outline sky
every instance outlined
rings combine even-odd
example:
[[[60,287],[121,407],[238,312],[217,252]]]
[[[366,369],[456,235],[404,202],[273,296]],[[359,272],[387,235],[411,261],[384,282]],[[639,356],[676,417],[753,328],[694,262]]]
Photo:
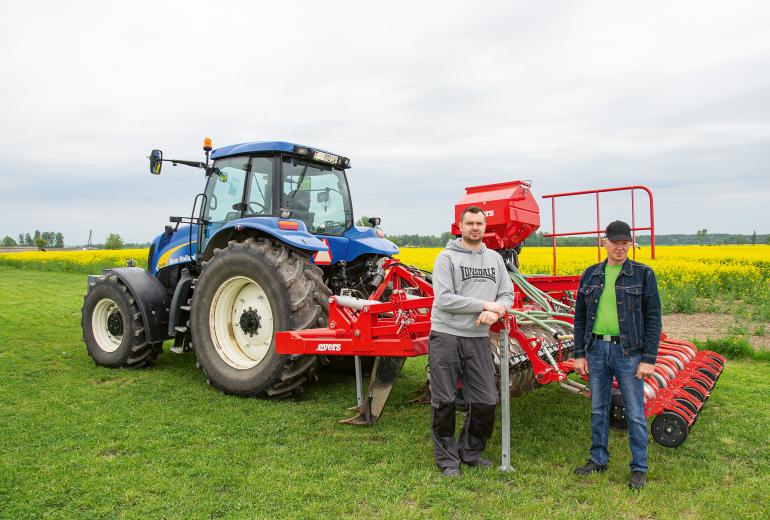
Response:
[[[189,215],[205,180],[200,170],[166,165],[160,177],[149,175],[147,156],[152,148],[162,148],[165,157],[202,161],[202,137],[211,136],[215,147],[249,141],[284,140],[329,150],[352,159],[348,177],[356,215],[380,216],[386,234],[438,234],[449,230],[454,205],[468,186],[528,178],[542,210],[542,229],[551,229],[550,207],[543,194],[628,185],[646,185],[654,193],[656,233],[770,232],[770,56],[770,2],[653,1],[361,2],[82,2],[2,1],[0,14],[0,236],[47,230],[63,232],[66,244],[85,244],[92,229],[95,243],[116,232],[127,242],[147,242],[162,231],[170,215]],[[582,197],[557,205],[557,232],[595,228],[594,198]],[[629,194],[603,196],[601,219],[630,219]],[[637,225],[647,225],[646,195],[636,194]]]

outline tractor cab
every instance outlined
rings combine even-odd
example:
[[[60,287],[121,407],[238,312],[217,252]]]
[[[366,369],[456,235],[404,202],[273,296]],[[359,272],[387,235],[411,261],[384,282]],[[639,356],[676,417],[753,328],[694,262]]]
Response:
[[[207,224],[202,239],[202,246],[227,223],[238,219],[254,217],[269,217],[300,220],[310,234],[340,236],[353,225],[352,204],[344,169],[349,166],[349,160],[332,154],[294,145],[288,151],[288,143],[250,143],[216,150],[212,155],[214,174],[209,176],[205,190],[205,201],[201,217]]]
[[[155,275],[166,267],[204,261],[212,256],[214,249],[226,246],[229,241],[245,236],[264,237],[277,240],[293,248],[306,251],[316,265],[341,267],[341,273],[326,273],[340,288],[345,287],[348,270],[363,262],[369,264],[374,259],[395,255],[399,249],[375,226],[380,223],[378,218],[370,219],[372,227],[355,227],[346,173],[351,163],[348,158],[319,149],[282,141],[250,142],[213,149],[209,138],[204,141],[205,162],[164,159],[161,150],[153,150],[150,157],[150,173],[160,174],[162,161],[202,168],[206,174],[205,188],[195,201],[191,217],[171,217],[177,226],[158,236],[152,244],[148,264],[150,272]]]

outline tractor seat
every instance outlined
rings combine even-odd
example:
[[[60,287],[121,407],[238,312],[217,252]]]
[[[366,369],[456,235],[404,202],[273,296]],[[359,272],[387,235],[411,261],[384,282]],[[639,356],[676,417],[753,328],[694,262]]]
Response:
[[[309,229],[312,228],[314,217],[314,213],[309,211],[310,203],[310,191],[300,191],[295,193],[293,198],[287,202],[287,209],[292,210],[292,217],[303,221],[307,225]]]

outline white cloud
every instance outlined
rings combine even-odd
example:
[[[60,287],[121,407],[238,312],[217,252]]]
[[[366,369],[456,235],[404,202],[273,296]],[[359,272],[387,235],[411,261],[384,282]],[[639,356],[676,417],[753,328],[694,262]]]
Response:
[[[78,241],[97,225],[133,241],[145,241],[162,229],[169,214],[187,213],[203,180],[190,170],[167,168],[160,179],[148,175],[145,156],[154,146],[177,158],[199,158],[201,137],[211,134],[216,146],[252,140],[287,139],[336,151],[353,159],[350,181],[357,213],[381,215],[387,232],[444,232],[465,186],[521,178],[532,178],[536,194],[622,184],[647,183],[656,193],[659,232],[688,232],[704,227],[716,231],[751,231],[770,191],[765,165],[770,151],[770,36],[765,27],[770,5],[763,2],[530,2],[390,2],[378,5],[358,2],[286,2],[278,4],[179,2],[133,2],[120,7],[92,2],[4,2],[0,10],[0,181],[0,236],[38,228],[62,230],[67,241]]]

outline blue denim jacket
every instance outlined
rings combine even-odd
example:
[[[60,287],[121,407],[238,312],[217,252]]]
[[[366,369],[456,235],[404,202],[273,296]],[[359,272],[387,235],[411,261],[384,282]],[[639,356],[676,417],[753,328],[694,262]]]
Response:
[[[621,345],[625,356],[641,353],[641,362],[655,364],[662,327],[661,316],[661,304],[655,276],[651,268],[628,258],[624,263],[615,284]],[[596,318],[599,300],[604,286],[604,271],[607,260],[586,269],[581,276],[575,307],[574,334],[574,355],[575,359],[585,357],[585,352],[591,349],[593,338],[592,332]]]

